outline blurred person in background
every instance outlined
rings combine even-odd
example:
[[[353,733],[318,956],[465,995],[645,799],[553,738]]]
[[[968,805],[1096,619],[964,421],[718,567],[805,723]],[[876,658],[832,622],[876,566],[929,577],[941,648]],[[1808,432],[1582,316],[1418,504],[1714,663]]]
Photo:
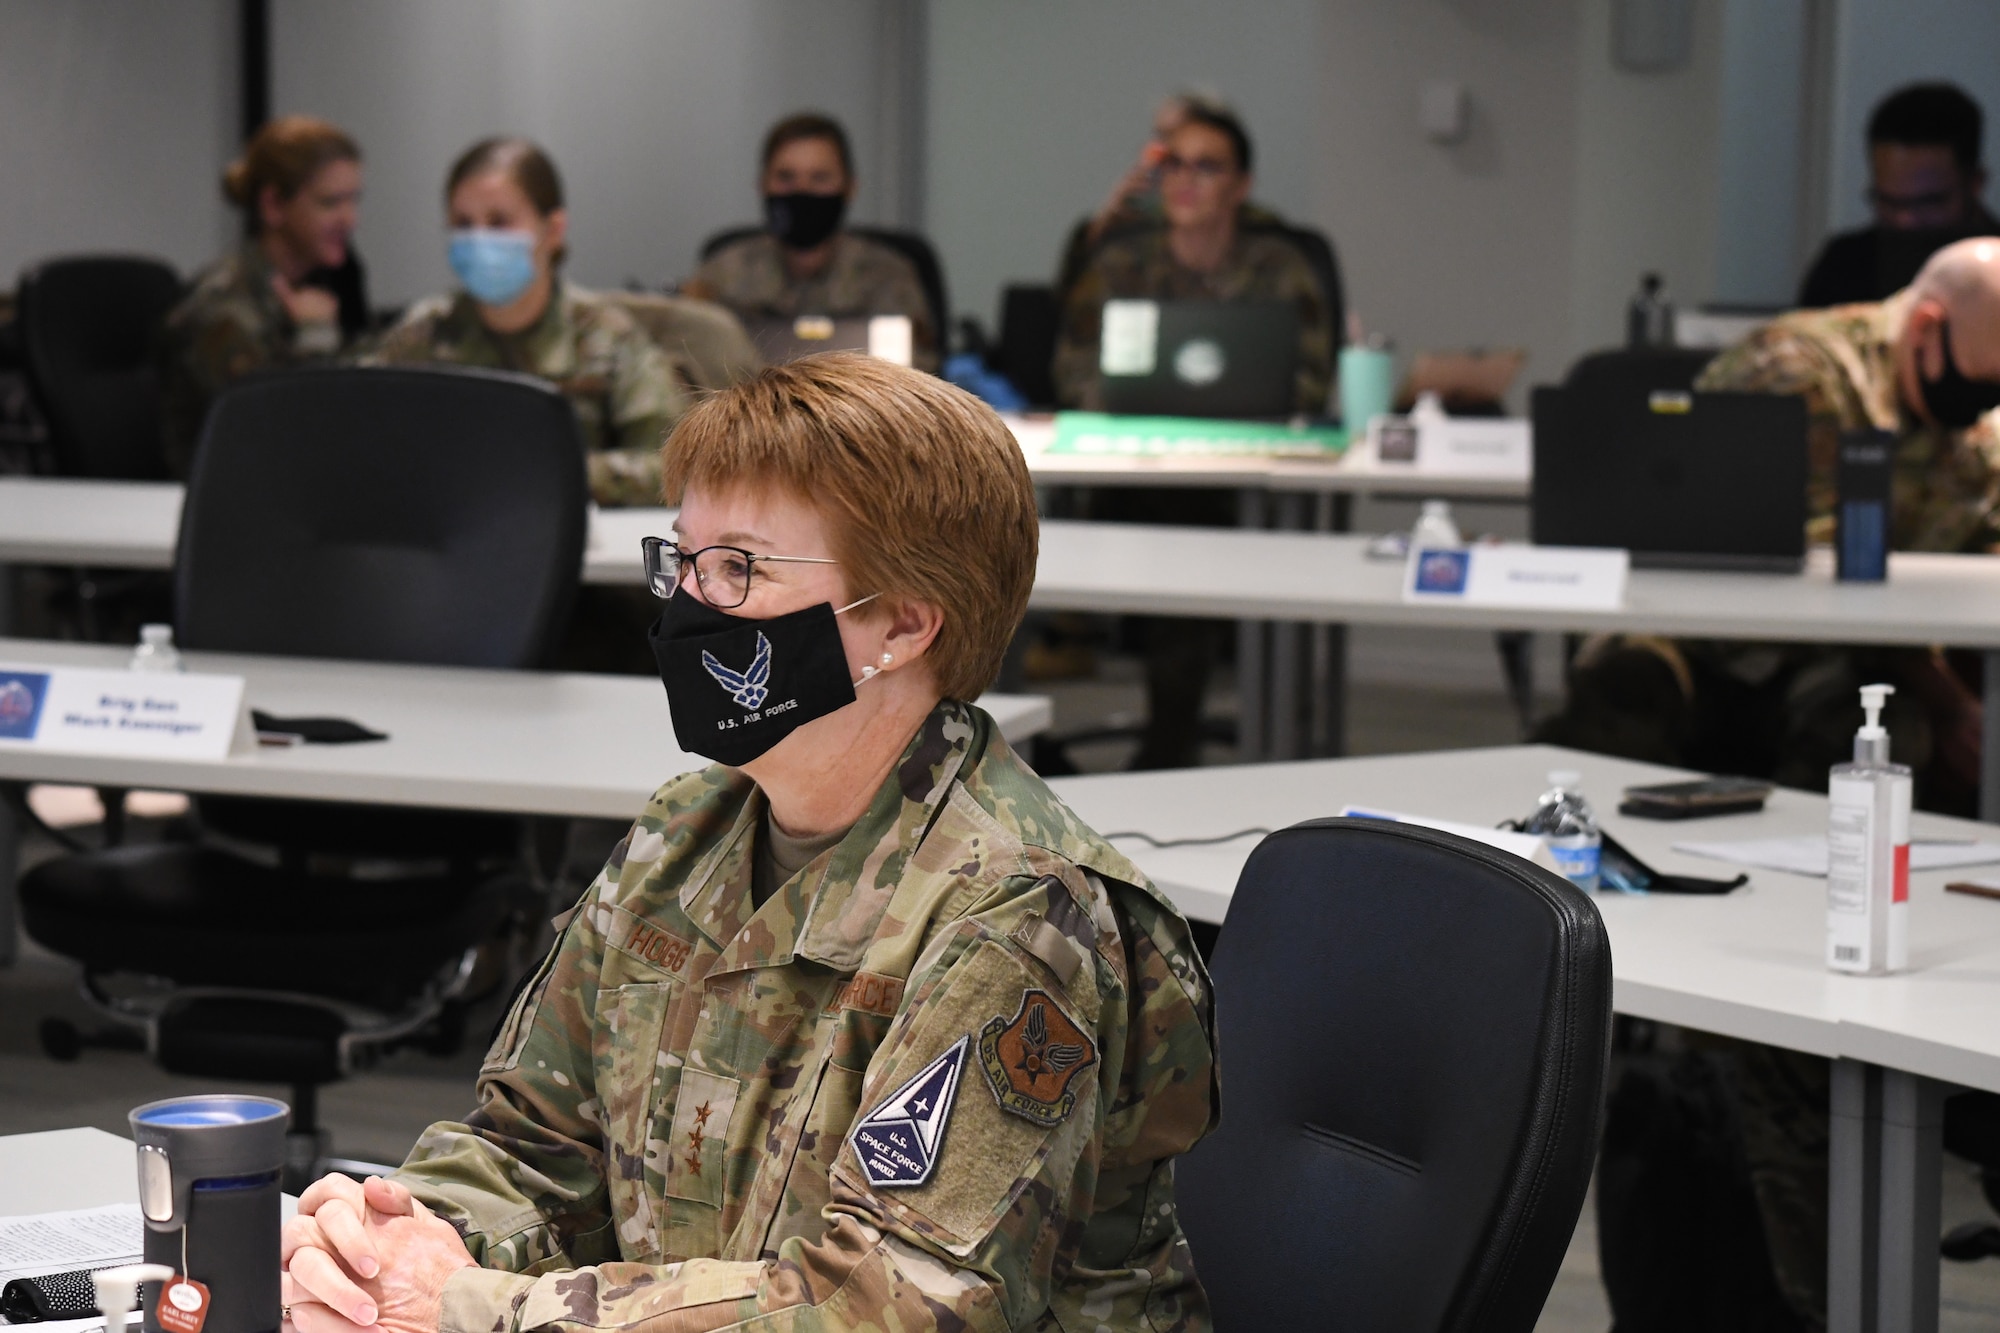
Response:
[[[232,251],[202,270],[165,322],[161,355],[165,450],[172,475],[186,477],[210,401],[228,384],[252,372],[330,359],[350,347],[366,332],[369,319],[363,270],[353,245],[363,181],[360,148],[346,132],[322,120],[290,115],[264,125],[223,175],[223,193],[243,215],[245,237]]]
[[[1885,299],[1908,286],[1931,255],[1951,243],[1974,236],[2000,235],[2000,223],[1982,203],[1986,179],[1982,157],[1983,115],[1978,103],[1952,83],[1935,82],[1909,85],[1884,98],[1871,115],[1866,138],[1871,180],[1867,195],[1874,219],[1870,226],[1833,236],[1826,242],[1801,285],[1800,306],[1821,307]]]
[[[913,365],[935,373],[939,366],[941,342],[919,274],[911,260],[883,242],[855,234],[843,226],[857,187],[848,135],[838,121],[824,114],[808,112],[785,117],[767,132],[762,149],[760,187],[766,217],[765,231],[729,242],[707,257],[682,288],[682,294],[723,304],[748,325],[808,316],[847,318],[900,315],[911,320]]]

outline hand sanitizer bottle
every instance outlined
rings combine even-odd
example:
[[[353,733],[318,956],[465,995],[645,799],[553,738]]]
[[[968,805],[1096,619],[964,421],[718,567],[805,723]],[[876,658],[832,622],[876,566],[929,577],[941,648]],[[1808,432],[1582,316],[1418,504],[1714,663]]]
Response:
[[[1889,737],[1879,718],[1892,685],[1863,685],[1860,692],[1865,721],[1854,739],[1854,761],[1832,767],[1829,784],[1827,966],[1836,971],[1879,975],[1907,968],[1911,782],[1910,767],[1889,762]]]

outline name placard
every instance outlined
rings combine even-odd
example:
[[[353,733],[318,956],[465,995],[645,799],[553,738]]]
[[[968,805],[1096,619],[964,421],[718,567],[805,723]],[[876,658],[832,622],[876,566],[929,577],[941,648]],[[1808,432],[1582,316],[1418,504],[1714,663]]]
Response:
[[[0,664],[0,746],[70,753],[155,758],[218,759],[227,756],[240,739],[245,748],[253,742],[243,718],[244,677],[232,676],[97,670]]]
[[[1623,550],[1573,547],[1546,547],[1521,544],[1493,544],[1456,548],[1415,548],[1409,553],[1402,597],[1412,603],[1453,602],[1473,605],[1530,609],[1613,610],[1621,608],[1629,569],[1629,553]]]
[[[1370,423],[1369,434],[1379,463],[1406,465],[1414,472],[1466,476],[1527,479],[1532,471],[1532,424],[1525,419],[1451,418],[1422,419],[1410,417],[1381,416]]]

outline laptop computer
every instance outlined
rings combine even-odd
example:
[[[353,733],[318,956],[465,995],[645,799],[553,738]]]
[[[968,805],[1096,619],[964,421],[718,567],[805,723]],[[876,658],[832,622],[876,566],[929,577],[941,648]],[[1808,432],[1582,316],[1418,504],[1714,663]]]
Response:
[[[1224,302],[1114,300],[1105,302],[1100,348],[1100,380],[1104,410],[1124,414],[1234,418],[1285,418],[1295,413],[1299,326],[1297,307],[1284,299]]]
[[[1533,452],[1530,529],[1536,544],[1626,548],[1637,566],[1798,572],[1804,565],[1808,462],[1806,409],[1803,399],[1792,395],[1646,390],[1626,385],[1574,388],[1540,387],[1532,394]]]
[[[906,316],[871,316],[833,317],[818,315],[802,315],[795,318],[765,318],[746,322],[746,330],[767,364],[780,364],[821,352],[840,351],[864,351],[906,366],[911,363],[911,324]]]

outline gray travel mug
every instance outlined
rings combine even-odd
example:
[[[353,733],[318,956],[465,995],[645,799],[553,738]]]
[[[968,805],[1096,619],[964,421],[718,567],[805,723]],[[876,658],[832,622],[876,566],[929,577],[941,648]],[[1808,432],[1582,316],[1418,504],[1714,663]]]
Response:
[[[280,1324],[280,1170],[283,1165],[289,1106],[271,1098],[230,1095],[198,1095],[153,1101],[130,1111],[129,1118],[137,1148],[141,1209],[146,1228],[145,1261],[163,1264],[207,1287],[210,1297],[200,1333],[275,1333]],[[149,1288],[143,1305],[145,1333],[176,1333],[160,1325],[157,1293]]]

